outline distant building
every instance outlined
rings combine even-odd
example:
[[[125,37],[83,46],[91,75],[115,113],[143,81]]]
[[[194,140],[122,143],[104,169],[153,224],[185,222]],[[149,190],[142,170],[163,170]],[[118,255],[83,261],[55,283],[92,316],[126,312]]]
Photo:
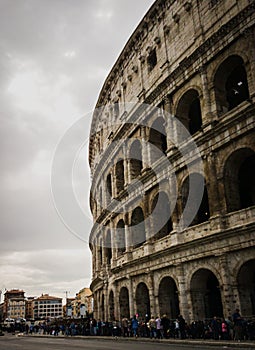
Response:
[[[72,308],[73,316],[79,318],[86,317],[87,314],[91,314],[93,312],[92,305],[92,291],[88,288],[83,288],[76,294],[76,298],[72,301]]]
[[[3,313],[4,303],[0,303],[0,323],[3,319]]]
[[[42,294],[41,296],[37,298],[32,301],[33,309],[33,317],[34,319],[55,318],[59,318],[63,316],[62,307],[62,298],[58,297],[51,296],[48,294]]]
[[[33,319],[34,315],[33,314],[33,299],[34,301],[35,297],[27,297],[26,300],[26,309],[25,316],[26,314],[25,318],[28,319],[26,320]]]
[[[24,297],[25,292],[23,290],[13,289],[9,291],[6,291],[4,296],[3,313],[3,319],[12,319],[16,320],[18,319],[25,318],[25,295]]]

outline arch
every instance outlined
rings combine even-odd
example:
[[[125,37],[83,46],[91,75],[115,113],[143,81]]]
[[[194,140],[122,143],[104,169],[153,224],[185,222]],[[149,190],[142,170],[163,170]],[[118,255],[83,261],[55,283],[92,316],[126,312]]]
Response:
[[[239,270],[237,277],[237,285],[239,294],[240,306],[243,316],[248,316],[255,315],[255,259],[251,259],[243,264]]]
[[[112,255],[112,250],[111,233],[109,229],[106,234],[105,245],[104,244],[105,248],[105,251],[106,263],[109,264],[111,263]]]
[[[112,290],[111,290],[109,294],[109,321],[114,321],[115,319],[115,311],[114,298],[114,294]]]
[[[151,162],[154,163],[158,158],[162,156],[162,153],[166,154],[167,147],[167,143],[165,127],[165,121],[163,117],[158,117],[153,123],[150,129],[149,136],[149,142],[155,147],[151,147],[150,156],[151,154]]]
[[[210,217],[209,203],[208,199],[208,195],[206,186],[204,182],[204,178],[201,174],[197,173],[193,173],[186,177],[182,184],[180,198],[181,196],[181,205],[182,213],[185,208],[185,214],[184,221],[188,226],[192,226],[208,221]],[[195,203],[196,198],[194,198],[193,205],[188,208],[186,206],[188,198],[190,182],[195,186],[195,193],[203,190],[203,195],[200,203]],[[198,206],[198,210],[196,212],[194,211]]]
[[[105,318],[105,296],[106,295],[102,294],[101,305],[101,314],[102,316],[101,318],[104,322]]]
[[[143,318],[146,319],[146,315],[148,315],[149,318],[150,316],[150,304],[149,291],[145,283],[144,282],[140,282],[142,283],[139,283],[136,289],[135,300],[136,298],[136,308],[139,318]]]
[[[224,170],[224,182],[227,211],[230,212],[246,208],[255,205],[255,180],[254,182],[255,174],[255,152],[249,148],[242,148],[233,152],[228,158],[225,163]]]
[[[131,228],[132,240],[132,244],[133,248],[136,248],[142,245],[146,240],[145,227],[144,220],[144,216],[143,211],[141,207],[136,207],[132,213],[131,220]]]
[[[151,213],[151,217],[153,221],[153,234],[154,234],[153,238],[155,239],[159,239],[166,236],[167,235],[172,231],[173,227],[172,228],[171,212],[170,203],[168,195],[164,192],[160,190],[154,197],[152,201]]]
[[[220,113],[224,113],[234,108],[244,101],[249,99],[249,91],[247,78],[247,74],[245,68],[243,59],[238,55],[231,55],[222,62],[215,73],[214,80],[215,95],[217,110]]]
[[[178,318],[177,317],[180,313],[178,295],[178,290],[175,282],[173,278],[167,276],[163,278],[160,282],[159,287],[159,307],[160,315],[167,314],[169,318],[174,319]]]
[[[131,180],[137,178],[141,173],[143,167],[142,158],[142,152],[141,143],[137,138],[132,144],[130,148],[129,156],[130,158],[130,176]]]
[[[116,164],[116,184],[117,196],[124,188],[124,162],[123,160],[119,160]]]
[[[108,173],[106,181],[107,191],[106,195],[107,199],[107,203],[109,203],[110,199],[111,201],[112,195],[112,176],[113,175],[109,174]]]
[[[116,243],[117,251],[118,255],[119,255],[124,252],[125,252],[126,249],[125,224],[123,219],[120,219],[117,224],[116,235]]]
[[[213,272],[205,268],[201,268],[194,273],[191,279],[190,286],[191,297],[193,308],[193,315],[194,319],[201,320],[214,317],[214,316],[221,317],[223,316],[223,310],[219,282],[217,278]]]
[[[202,117],[200,101],[199,94],[196,89],[190,89],[184,93],[184,95],[180,99],[176,111],[176,116],[188,131],[192,135],[201,129],[202,125]],[[185,135],[180,135],[180,131],[178,134],[178,138],[182,141]]]
[[[126,287],[122,287],[120,291],[119,298],[120,313],[120,317],[121,319],[125,317],[128,318],[130,318],[129,298],[129,293],[127,288]]]

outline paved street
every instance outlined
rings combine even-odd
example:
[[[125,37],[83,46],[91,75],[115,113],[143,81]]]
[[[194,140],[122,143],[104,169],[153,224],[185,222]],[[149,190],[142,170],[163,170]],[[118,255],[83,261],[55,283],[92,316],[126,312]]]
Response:
[[[79,349],[112,350],[130,350],[131,346],[133,350],[156,350],[154,349],[164,350],[168,349],[175,350],[180,350],[199,349],[203,350],[224,349],[236,349],[240,350],[245,349],[254,349],[254,347],[244,347],[241,345],[237,347],[218,345],[205,346],[205,344],[197,345],[199,344],[175,344],[151,342],[140,340],[129,340],[121,339],[117,340],[109,339],[67,338],[53,338],[44,337],[46,338],[26,337],[18,337],[10,335],[0,337],[0,350],[51,350]]]

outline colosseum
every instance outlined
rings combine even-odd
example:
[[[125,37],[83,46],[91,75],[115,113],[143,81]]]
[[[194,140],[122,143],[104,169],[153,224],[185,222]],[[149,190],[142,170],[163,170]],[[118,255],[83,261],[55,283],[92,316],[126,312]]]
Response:
[[[230,316],[237,307],[244,317],[255,315],[255,136],[255,2],[247,0],[218,0],[198,1],[156,0],[127,42],[105,81],[99,96],[92,120],[89,149],[89,160],[92,178],[90,204],[94,222],[90,235],[90,248],[92,253],[93,271],[91,286],[94,298],[94,317],[105,321],[119,320],[125,317],[167,314],[173,320],[181,313],[187,322],[209,319],[214,316]]]

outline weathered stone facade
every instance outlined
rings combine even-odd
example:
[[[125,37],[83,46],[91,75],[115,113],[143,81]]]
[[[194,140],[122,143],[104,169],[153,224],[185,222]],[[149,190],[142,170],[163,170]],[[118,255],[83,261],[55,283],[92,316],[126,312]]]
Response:
[[[127,43],[107,78],[101,91],[92,121],[89,158],[92,176],[91,197],[90,201],[94,222],[90,237],[90,246],[93,258],[93,274],[91,286],[94,298],[94,317],[106,320],[120,319],[138,313],[140,317],[167,313],[171,319],[181,313],[187,321],[231,314],[237,306],[245,316],[255,315],[255,152],[255,5],[253,0],[193,1],[157,0],[145,16]],[[197,214],[187,227],[180,230],[180,221],[187,201],[188,179],[204,177],[204,191]],[[175,118],[180,121],[189,131],[200,152],[203,171],[197,171],[198,157],[191,152],[184,162],[180,149],[189,148],[190,139],[184,137],[174,122]],[[153,215],[153,209],[170,217],[162,227],[157,227],[157,215]],[[139,109],[142,103],[159,107],[151,112]],[[148,146],[149,142],[160,151],[162,156],[155,156]],[[160,194],[164,205],[156,206]],[[138,231],[140,240],[136,240]]]

